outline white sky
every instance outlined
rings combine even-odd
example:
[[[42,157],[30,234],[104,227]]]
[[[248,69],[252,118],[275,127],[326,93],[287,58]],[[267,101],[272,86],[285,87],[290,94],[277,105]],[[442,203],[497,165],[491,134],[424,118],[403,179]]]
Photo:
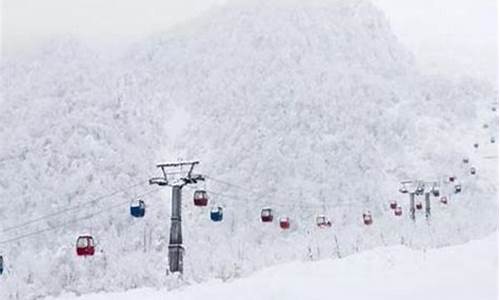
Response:
[[[73,34],[86,40],[103,44],[118,44],[130,42],[151,33],[166,30],[173,25],[198,15],[214,4],[221,4],[229,0],[2,0],[2,50],[7,55],[26,51],[42,41],[60,34]],[[496,0],[372,0],[383,9],[389,18],[395,32],[406,46],[417,55],[418,62],[431,71],[486,76],[493,80],[497,72],[497,7]]]

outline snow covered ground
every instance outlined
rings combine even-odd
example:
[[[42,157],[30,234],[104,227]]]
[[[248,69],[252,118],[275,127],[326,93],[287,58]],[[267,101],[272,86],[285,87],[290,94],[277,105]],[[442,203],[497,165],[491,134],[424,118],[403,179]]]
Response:
[[[470,242],[464,245],[428,250],[412,250],[402,246],[379,248],[341,259],[332,259],[313,262],[296,262],[272,267],[256,273],[250,277],[224,282],[214,280],[203,284],[189,286],[173,291],[146,289],[138,289],[123,293],[108,293],[92,294],[80,297],[66,295],[56,298],[50,297],[45,300],[85,300],[140,299],[145,300],[168,299],[172,300],[203,299],[257,299],[261,300],[270,299],[376,299],[424,299],[428,300],[437,299],[474,299],[479,300],[498,299],[498,234],[492,234],[486,238]]]

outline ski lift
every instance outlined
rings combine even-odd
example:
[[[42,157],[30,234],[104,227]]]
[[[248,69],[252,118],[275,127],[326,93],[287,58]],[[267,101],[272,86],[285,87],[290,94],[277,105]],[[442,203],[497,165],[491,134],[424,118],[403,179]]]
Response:
[[[273,216],[272,209],[270,208],[263,208],[261,211],[261,221],[267,223],[274,221],[273,220]]]
[[[328,228],[332,226],[331,221],[328,220],[326,216],[322,215],[318,215],[316,219],[316,223],[319,228]]]
[[[144,201],[139,199],[132,202],[130,208],[130,213],[133,217],[140,218],[144,217],[145,213],[145,205]]]
[[[445,196],[444,196],[440,198],[440,201],[441,203],[446,205],[447,203],[448,205],[448,198]]]
[[[214,222],[218,222],[222,221],[223,217],[223,208],[219,206],[217,207],[213,207],[210,212],[210,219]]]
[[[288,217],[282,217],[279,222],[280,226],[281,229],[286,230],[290,228],[290,221]]]
[[[402,210],[401,206],[397,206],[394,211],[395,216],[401,216],[402,214]]]
[[[475,167],[471,167],[470,172],[471,175],[475,175],[476,173],[476,168]]]
[[[417,210],[421,210],[423,207],[422,202],[417,202],[415,206]]]
[[[455,187],[455,193],[460,193],[462,191],[461,184],[456,184]]]
[[[3,273],[4,267],[3,257],[4,256],[0,255],[0,275],[4,274]]]
[[[389,207],[390,205],[390,209],[396,209],[397,205],[397,202],[395,201],[391,201]]]
[[[462,160],[464,164],[468,164],[469,162],[469,158],[465,157],[466,158],[462,158],[464,159]]]
[[[79,236],[76,243],[76,247],[77,255],[80,256],[93,256],[95,252],[94,240],[92,236]]]
[[[194,193],[193,197],[194,205],[197,206],[207,206],[208,202],[208,196],[206,191],[204,190],[196,190]]]
[[[371,225],[373,223],[373,219],[370,211],[366,211],[368,212],[363,213],[363,223],[366,225]]]

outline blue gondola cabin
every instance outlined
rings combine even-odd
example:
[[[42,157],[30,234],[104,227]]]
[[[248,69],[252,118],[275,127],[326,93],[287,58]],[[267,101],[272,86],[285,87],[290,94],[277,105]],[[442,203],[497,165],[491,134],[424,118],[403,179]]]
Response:
[[[220,207],[215,207],[211,209],[210,214],[210,219],[214,222],[219,222],[223,220],[223,208],[219,206]]]
[[[144,217],[145,215],[145,211],[146,207],[144,201],[142,200],[133,201],[130,207],[130,213],[133,217],[140,218]]]
[[[261,212],[261,221],[265,223],[273,222],[273,216],[272,209],[270,208],[263,208]]]

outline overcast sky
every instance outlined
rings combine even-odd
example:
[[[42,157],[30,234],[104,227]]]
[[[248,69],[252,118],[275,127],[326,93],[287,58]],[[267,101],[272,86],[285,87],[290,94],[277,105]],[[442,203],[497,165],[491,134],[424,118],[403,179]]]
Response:
[[[151,33],[167,30],[174,24],[185,21],[200,14],[212,5],[220,5],[230,0],[2,0],[2,53],[9,55],[29,50],[42,41],[60,34],[73,34],[95,44],[120,44],[136,40]],[[386,13],[395,32],[403,43],[416,55],[419,63],[431,71],[464,74],[494,78],[497,71],[497,7],[496,0],[372,0]]]

